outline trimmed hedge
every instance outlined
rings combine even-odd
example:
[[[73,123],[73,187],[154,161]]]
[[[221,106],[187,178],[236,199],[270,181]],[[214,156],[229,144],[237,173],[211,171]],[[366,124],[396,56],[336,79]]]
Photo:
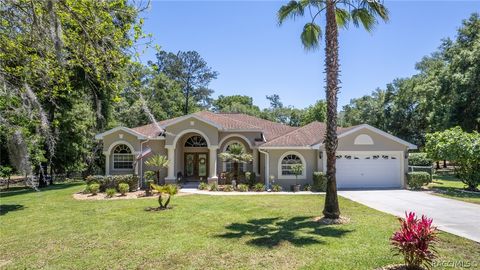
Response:
[[[311,186],[312,191],[321,192],[325,192],[327,187],[327,180],[326,175],[322,172],[313,172],[313,183],[312,188]]]
[[[412,189],[419,189],[423,186],[431,182],[431,177],[429,173],[425,172],[411,172],[407,174],[407,179],[409,188]]]
[[[121,183],[125,183],[129,185],[129,191],[134,191],[138,189],[139,180],[138,176],[134,175],[116,175],[108,176],[98,175],[94,175],[92,176],[88,176],[86,179],[86,184],[89,185],[93,183],[99,184],[100,186],[100,191],[103,192],[108,188],[114,188],[118,190],[120,190],[119,189],[118,185]]]
[[[427,156],[427,153],[410,153],[408,157],[408,165],[413,166],[433,166],[431,165],[435,162],[432,159]]]

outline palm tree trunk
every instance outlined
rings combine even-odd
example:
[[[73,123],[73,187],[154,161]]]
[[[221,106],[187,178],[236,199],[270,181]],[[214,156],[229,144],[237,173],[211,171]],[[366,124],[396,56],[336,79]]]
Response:
[[[326,90],[327,104],[327,126],[325,142],[325,146],[327,158],[327,185],[324,210],[323,211],[324,217],[334,219],[339,218],[340,213],[337,195],[336,178],[336,150],[338,143],[337,135],[336,131],[337,127],[337,94],[339,87],[338,74],[339,76],[338,47],[338,29],[335,14],[335,5],[334,0],[326,0],[326,45],[325,49],[326,73],[326,82],[327,86]]]

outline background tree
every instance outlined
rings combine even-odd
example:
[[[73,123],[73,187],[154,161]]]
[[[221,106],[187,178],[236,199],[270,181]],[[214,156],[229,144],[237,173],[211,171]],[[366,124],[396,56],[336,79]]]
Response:
[[[337,95],[339,88],[338,29],[346,27],[351,20],[356,28],[361,24],[367,31],[371,31],[377,22],[377,16],[386,21],[389,19],[387,10],[380,1],[356,0],[337,1],[333,0],[319,0],[297,1],[292,0],[288,4],[281,7],[278,12],[278,20],[281,25],[286,19],[290,18],[294,19],[305,14],[305,10],[310,16],[310,21],[305,24],[301,36],[301,41],[306,50],[318,48],[321,37],[321,28],[316,22],[317,16],[325,11],[325,56],[326,78],[327,116],[327,128],[325,142],[324,141],[327,157],[327,180],[328,178],[325,206],[323,213],[325,217],[335,219],[340,216],[340,212],[338,204],[336,181],[336,154],[335,154],[338,142],[337,137]]]
[[[321,122],[325,122],[326,120],[326,102],[323,100],[319,100],[314,104],[306,108],[303,113],[301,117],[301,125],[305,125],[315,121]]]
[[[180,51],[176,54],[159,50],[156,55],[157,59],[155,63],[150,62],[159,73],[163,73],[169,78],[179,83],[183,91],[185,103],[184,108],[184,115],[188,114],[190,111],[189,103],[191,102],[195,105],[207,110],[210,106],[211,100],[210,96],[214,91],[208,88],[208,86],[211,81],[217,78],[218,73],[208,66],[206,61],[202,58],[198,52],[194,51],[188,51],[186,52]]]
[[[6,187],[7,191],[9,189],[10,179],[13,172],[13,169],[11,167],[7,166],[0,166],[0,177],[6,180]]]

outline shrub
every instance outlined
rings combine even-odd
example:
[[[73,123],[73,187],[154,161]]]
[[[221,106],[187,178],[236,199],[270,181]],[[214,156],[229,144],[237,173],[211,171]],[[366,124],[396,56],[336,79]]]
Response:
[[[234,190],[233,186],[231,185],[224,185],[223,187],[223,191],[226,192],[230,192]]]
[[[199,190],[208,190],[209,188],[208,184],[204,182],[201,182],[198,187]]]
[[[265,190],[265,185],[261,183],[258,183],[253,186],[253,190],[257,192],[260,192]]]
[[[408,156],[408,165],[413,166],[432,166],[432,165],[434,161],[426,155],[428,154],[426,153],[410,153]]]
[[[94,176],[89,176],[86,178],[86,182],[88,185],[94,183],[99,184],[100,186],[100,191],[104,191],[108,188],[113,188],[118,189],[118,185],[121,183],[125,183],[129,185],[129,191],[134,191],[138,189],[138,176],[134,175],[116,175],[112,176],[92,175]]]
[[[108,188],[106,191],[106,197],[109,198],[113,197],[116,193],[116,190],[113,188]]]
[[[274,192],[278,192],[282,191],[282,187],[280,185],[276,184],[274,185],[272,185],[272,191]]]
[[[306,184],[303,189],[305,191],[311,191],[312,189],[312,185],[308,184]]]
[[[322,172],[313,172],[313,185],[311,190],[316,191],[325,192],[327,187],[327,180],[326,175]]]
[[[436,241],[437,228],[432,226],[432,219],[429,219],[422,215],[421,219],[417,219],[415,213],[411,212],[407,214],[405,219],[399,218],[401,226],[400,230],[394,233],[391,238],[391,242],[395,249],[396,249],[403,255],[405,263],[408,269],[422,269],[419,267],[424,266],[427,268],[431,268],[432,262],[436,255],[429,247]]]
[[[239,184],[238,186],[237,184],[237,190],[241,192],[247,192],[248,190],[248,185],[243,184]]]
[[[86,185],[82,193],[84,194],[88,194],[92,191],[90,191],[90,186],[88,185]]]
[[[208,189],[211,191],[216,191],[220,190],[218,188],[218,184],[214,182],[211,184],[210,184]]]
[[[256,176],[255,172],[245,172],[245,179],[249,185],[250,186],[254,186],[256,182]]]
[[[152,184],[152,188],[156,190],[159,194],[158,201],[159,205],[159,209],[167,209],[171,199],[174,195],[178,193],[178,186],[176,185],[171,184],[163,185],[158,185]],[[167,197],[166,198],[166,199],[163,198]]]
[[[99,184],[92,183],[94,184],[90,184],[88,188],[89,190],[92,195],[95,195],[99,192],[100,186]]]
[[[122,196],[124,196],[129,190],[129,185],[125,183],[121,183],[118,185],[118,189]]]
[[[428,184],[431,180],[431,175],[426,172],[411,172],[407,174],[407,179],[409,188],[412,189],[419,189],[424,185]]]

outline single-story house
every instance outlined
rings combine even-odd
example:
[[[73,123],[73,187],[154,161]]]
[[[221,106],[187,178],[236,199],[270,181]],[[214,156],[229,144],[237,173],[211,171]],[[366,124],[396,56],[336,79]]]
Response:
[[[298,183],[304,185],[312,182],[313,171],[326,171],[326,155],[323,143],[326,125],[317,121],[301,127],[294,127],[243,114],[231,113],[216,113],[203,111],[134,128],[118,127],[96,135],[96,139],[103,141],[103,153],[105,157],[105,175],[128,174],[137,174],[143,179],[144,173],[149,169],[144,162],[153,154],[165,155],[171,162],[168,168],[163,171],[162,179],[167,183],[175,183],[180,176],[183,180],[194,181],[217,181],[222,172],[232,171],[233,167],[231,163],[222,161],[218,154],[227,150],[231,144],[239,144],[254,157],[251,163],[239,165],[240,170],[254,172],[260,181],[267,183],[272,175],[276,183],[288,188],[297,181],[291,169],[293,164],[303,164],[304,171],[298,177]],[[337,184],[339,188],[405,188],[407,167],[408,150],[418,148],[410,143],[367,124],[363,124],[346,128],[338,128],[337,169]]]

